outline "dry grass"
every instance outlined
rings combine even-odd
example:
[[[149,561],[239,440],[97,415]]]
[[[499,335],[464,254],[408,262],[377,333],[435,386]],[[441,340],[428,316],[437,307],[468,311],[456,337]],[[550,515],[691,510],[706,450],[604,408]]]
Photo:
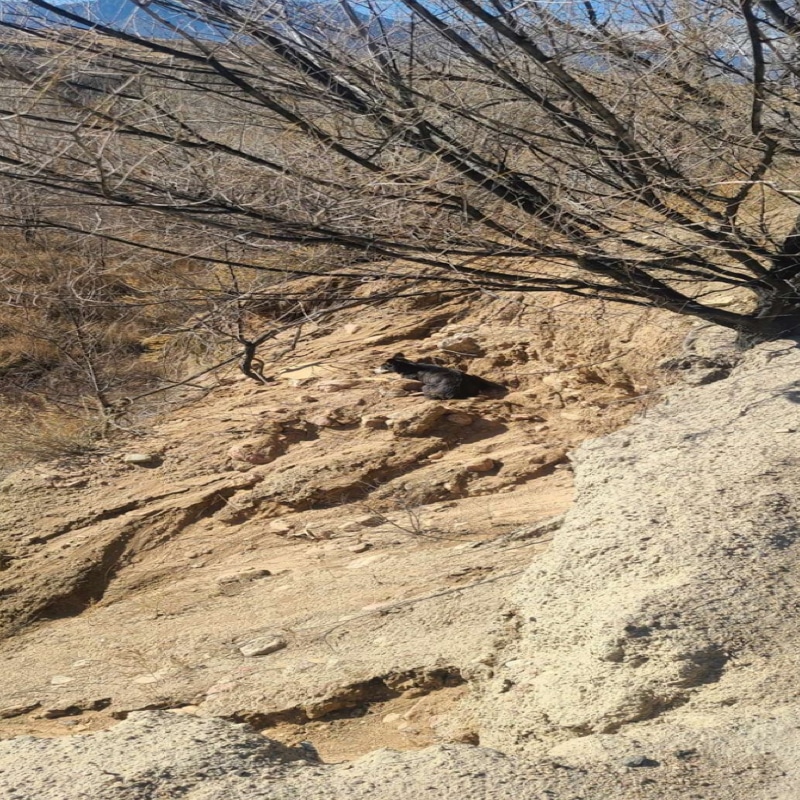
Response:
[[[178,264],[173,271],[122,251],[110,253],[86,239],[43,233],[30,242],[17,233],[0,234],[0,403],[6,423],[0,437],[0,452],[5,461],[30,462],[83,453],[97,437],[109,433],[104,410],[126,398],[145,394],[178,378],[184,360],[188,369],[214,356],[213,335],[205,334],[206,347],[190,359],[178,358],[173,347],[167,359],[148,357],[147,339],[180,331],[192,315],[205,310],[204,289],[198,279],[187,281],[193,271],[202,274],[197,265]],[[181,296],[180,287],[189,285],[190,300]]]
[[[228,359],[242,349],[241,340],[254,338],[332,302],[345,289],[325,278],[307,278],[303,286],[285,287],[294,269],[313,273],[320,264],[318,249],[302,248],[281,255],[265,253],[260,257],[268,271],[242,269],[220,263],[163,256],[93,241],[89,237],[40,231],[28,239],[20,233],[0,231],[0,408],[5,409],[6,429],[0,436],[0,452],[6,461],[27,462],[73,455],[90,447],[95,439],[115,434],[114,408],[125,407],[124,430],[146,427],[165,411],[207,385],[186,379]],[[320,283],[316,294],[304,285]],[[230,256],[235,262],[240,254],[232,251]]]
[[[5,423],[0,430],[0,457],[5,467],[14,467],[32,463],[82,455],[92,449],[97,435],[97,427],[85,419],[67,416],[59,409],[34,410],[25,407],[2,404],[0,410]]]

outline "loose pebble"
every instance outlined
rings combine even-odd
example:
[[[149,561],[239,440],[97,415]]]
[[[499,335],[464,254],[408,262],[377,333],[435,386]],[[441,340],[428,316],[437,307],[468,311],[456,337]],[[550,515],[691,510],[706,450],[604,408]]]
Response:
[[[253,640],[239,647],[239,651],[243,656],[252,657],[267,655],[287,647],[287,641],[281,636],[275,636],[273,637],[265,637]]]
[[[498,466],[498,462],[491,458],[486,458],[477,460],[466,465],[465,469],[469,472],[476,473],[483,473],[492,471]]]

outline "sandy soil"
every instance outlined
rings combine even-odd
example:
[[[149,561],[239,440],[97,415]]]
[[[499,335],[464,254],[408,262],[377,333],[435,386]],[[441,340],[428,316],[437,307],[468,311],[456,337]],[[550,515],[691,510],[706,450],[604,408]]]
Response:
[[[453,299],[421,308],[408,298],[387,309],[331,318],[297,342],[277,340],[264,354],[271,381],[262,385],[231,372],[210,384],[208,393],[142,434],[115,442],[93,456],[18,470],[0,485],[0,547],[7,556],[0,580],[5,678],[0,707],[0,736],[78,733],[106,728],[136,709],[159,708],[240,720],[291,746],[309,740],[327,762],[346,760],[380,747],[418,748],[436,741],[476,742],[478,733],[461,712],[471,674],[482,671],[517,623],[508,609],[507,589],[552,537],[552,526],[536,527],[566,511],[574,494],[567,453],[583,440],[617,428],[653,400],[668,377],[654,366],[677,347],[686,330],[681,321],[652,312],[605,311],[585,303],[534,301],[508,295],[471,304]],[[470,371],[510,387],[507,397],[438,402],[420,397],[417,384],[372,369],[397,351]],[[275,650],[256,656],[250,652],[272,641]],[[147,463],[130,461],[135,453],[151,457]]]

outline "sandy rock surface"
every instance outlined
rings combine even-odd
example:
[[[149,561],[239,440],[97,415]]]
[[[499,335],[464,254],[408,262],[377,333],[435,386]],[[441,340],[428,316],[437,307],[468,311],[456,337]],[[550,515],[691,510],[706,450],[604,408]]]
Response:
[[[798,705],[800,574],[798,504],[800,412],[797,377],[800,350],[782,341],[751,351],[727,379],[695,389],[676,390],[667,401],[620,432],[584,444],[575,454],[577,499],[547,553],[535,561],[513,593],[520,620],[518,641],[497,655],[498,666],[480,687],[477,706],[482,744],[539,757],[556,757],[574,768],[600,763],[613,766],[627,752],[639,752],[659,765],[673,763],[680,750],[699,779],[709,766],[702,761],[708,753],[718,768],[727,764],[729,775],[709,797],[796,797],[800,791],[796,746]]]
[[[603,315],[581,303],[560,306],[556,316],[547,304],[502,295],[478,304],[445,297],[435,306],[404,298],[385,310],[333,317],[299,342],[278,340],[263,353],[271,381],[264,385],[231,373],[199,400],[170,415],[147,433],[116,443],[94,455],[17,470],[0,482],[0,647],[5,670],[0,707],[0,737],[30,732],[50,735],[97,730],[141,709],[186,708],[248,722],[290,741],[314,737],[327,759],[348,758],[381,746],[418,747],[439,740],[475,740],[476,732],[448,721],[469,690],[466,674],[512,633],[505,612],[507,589],[551,536],[517,535],[566,509],[572,498],[572,474],[565,454],[582,440],[622,425],[657,387],[655,366],[685,335],[675,320],[653,312]],[[513,388],[506,398],[432,402],[420,397],[418,384],[372,371],[396,350],[480,374]],[[480,342],[483,356],[467,358],[439,347],[453,337]],[[369,709],[367,730],[350,719]],[[153,454],[144,462],[126,460],[131,453]]]
[[[413,800],[420,797],[536,800],[543,797],[561,800],[601,797],[616,800],[633,797],[678,798],[796,798],[796,776],[785,773],[793,760],[790,749],[797,746],[797,736],[785,734],[799,722],[797,717],[762,720],[758,727],[747,727],[718,747],[730,728],[710,737],[684,736],[683,745],[662,762],[649,757],[647,743],[636,741],[597,743],[578,765],[562,757],[536,760],[510,756],[489,748],[454,744],[440,745],[410,754],[381,749],[350,763],[334,765],[319,764],[312,750],[303,747],[287,748],[261,737],[241,725],[158,712],[137,712],[114,729],[86,736],[45,739],[23,737],[0,743],[0,791],[10,800],[141,800],[145,798],[190,798],[194,800],[296,800],[329,800],[350,799]]]
[[[657,313],[607,311],[579,303],[557,307],[503,295],[475,305],[448,298],[433,306],[398,299],[391,328],[383,316],[335,317],[299,342],[277,340],[264,355],[271,381],[263,385],[232,374],[148,431],[87,457],[17,470],[0,483],[0,657],[4,666],[0,727],[8,786],[42,785],[42,797],[91,797],[92,764],[114,764],[108,797],[277,797],[546,796],[573,798],[578,790],[615,798],[611,786],[644,787],[657,767],[619,763],[656,757],[625,740],[626,731],[689,707],[719,671],[719,652],[693,628],[670,634],[650,653],[645,635],[629,635],[616,616],[618,599],[641,626],[619,570],[634,570],[642,599],[652,595],[651,569],[667,569],[674,555],[616,562],[633,540],[603,527],[615,506],[593,507],[592,477],[649,463],[644,456],[626,462],[636,445],[588,444],[575,457],[590,517],[578,502],[558,529],[575,493],[569,453],[588,439],[612,432],[655,401],[674,374],[655,365],[679,350],[686,326]],[[433,403],[421,397],[415,384],[371,370],[396,351],[457,367],[509,386],[507,397]],[[550,750],[598,737],[604,745],[560,755],[595,766],[553,766]],[[670,472],[659,464],[637,478],[632,514],[645,514],[645,488]],[[259,765],[213,775],[193,763],[250,759],[255,740]],[[666,771],[684,779],[697,762],[653,747]],[[156,759],[126,762],[132,751],[130,741],[145,754],[166,747],[177,766],[171,771]],[[58,763],[59,775],[16,772],[18,763],[31,763],[24,748],[33,748],[33,764]],[[723,755],[703,762],[704,775],[724,775]],[[692,391],[714,393],[738,377],[732,376]],[[531,564],[536,572],[534,600],[522,576]],[[543,688],[522,692],[515,687],[538,680]],[[196,737],[203,753],[181,752]],[[761,760],[752,785],[765,785]],[[670,572],[661,587],[683,586]],[[679,438],[672,451],[679,462],[685,444]],[[147,462],[125,460],[130,453],[148,454]],[[586,552],[598,571],[583,573]],[[606,576],[619,593],[600,591]],[[537,658],[535,675],[519,665]],[[322,761],[308,763],[309,746]]]
[[[705,798],[709,800],[789,800],[800,795],[800,711],[796,676],[798,672],[798,469],[795,436],[800,435],[798,380],[800,350],[786,342],[757,347],[726,379],[695,388],[674,390],[668,401],[617,433],[585,443],[575,452],[577,498],[563,519],[532,529],[535,536],[549,530],[554,542],[513,585],[503,588],[509,604],[493,613],[504,628],[484,637],[483,654],[458,673],[386,677],[386,688],[460,691],[466,679],[471,693],[450,716],[450,722],[471,717],[481,745],[444,743],[413,752],[378,750],[346,763],[322,764],[310,744],[279,745],[243,726],[187,713],[135,712],[110,731],[52,739],[21,737],[0,743],[0,786],[8,797],[74,800],[99,796],[122,800],[163,797],[222,798],[465,798]],[[526,542],[524,530],[503,540]],[[329,697],[330,709],[344,698]]]

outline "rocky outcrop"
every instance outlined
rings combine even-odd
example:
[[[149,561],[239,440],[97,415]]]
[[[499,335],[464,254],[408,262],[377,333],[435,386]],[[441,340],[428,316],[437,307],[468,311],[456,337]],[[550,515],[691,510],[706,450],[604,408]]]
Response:
[[[162,712],[137,712],[113,730],[89,736],[52,739],[25,737],[0,743],[0,793],[10,800],[84,800],[101,797],[105,800],[136,800],[185,797],[200,800],[231,798],[242,800],[339,800],[413,800],[426,796],[455,800],[460,798],[572,800],[589,796],[623,800],[631,798],[698,798],[736,800],[796,797],[794,777],[785,773],[798,738],[773,737],[798,721],[797,717],[765,719],[747,735],[731,736],[729,749],[720,751],[719,740],[733,732],[730,728],[704,740],[689,731],[666,760],[655,760],[641,742],[594,744],[594,759],[573,767],[563,758],[538,761],[509,756],[488,748],[457,744],[441,745],[411,754],[381,749],[352,763],[328,765],[318,763],[313,748],[306,743],[290,749],[259,736],[241,725]]]
[[[635,740],[649,743],[648,757],[660,763],[682,748],[707,740],[734,762],[743,749],[767,752],[762,738],[767,727],[784,744],[771,753],[778,760],[788,756],[799,700],[797,642],[800,632],[800,494],[798,348],[784,341],[751,351],[727,380],[675,392],[668,401],[619,432],[584,444],[574,455],[578,498],[546,555],[536,560],[513,594],[520,621],[518,641],[498,655],[496,668],[482,683],[478,708],[482,743],[506,750],[564,756],[575,765],[622,757]],[[716,796],[740,797],[733,786]]]

